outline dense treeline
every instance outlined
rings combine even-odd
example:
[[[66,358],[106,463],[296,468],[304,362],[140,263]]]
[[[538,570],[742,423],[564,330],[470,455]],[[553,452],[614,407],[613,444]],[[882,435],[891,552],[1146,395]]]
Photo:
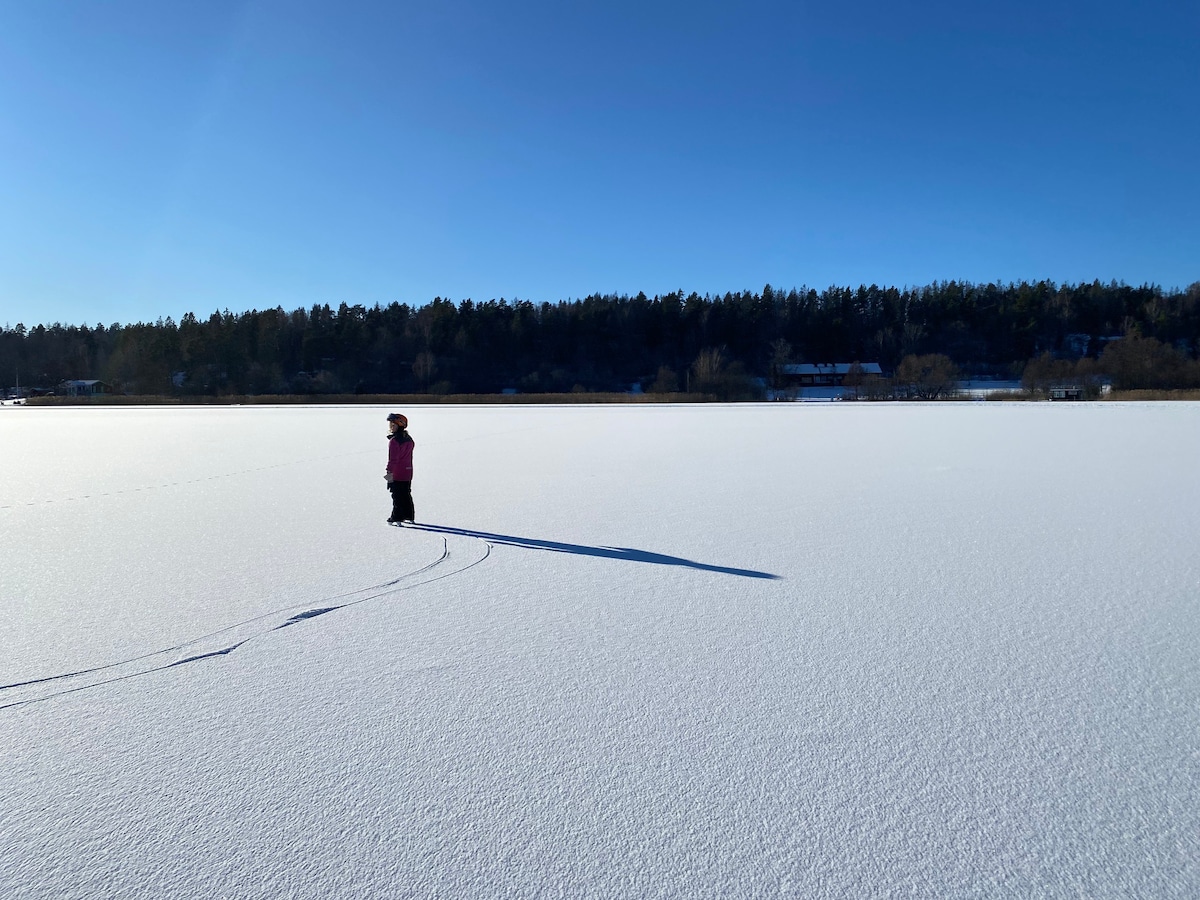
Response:
[[[1175,381],[1188,382],[1200,368],[1200,283],[1173,293],[1153,285],[1025,283],[1003,285],[944,282],[913,289],[870,287],[746,291],[718,296],[675,293],[659,296],[596,295],[558,303],[450,301],[438,298],[426,305],[350,306],[258,310],[126,325],[6,327],[0,331],[0,385],[54,385],[66,379],[101,379],[121,391],[151,394],[370,393],[624,390],[637,381],[648,389],[696,389],[695,378],[713,384],[747,383],[753,375],[768,379],[781,362],[875,361],[892,373],[905,357],[936,354],[948,357],[963,374],[1019,377],[1031,360],[1049,372],[1050,361],[1099,360],[1116,337],[1135,336],[1152,358],[1166,356]],[[1126,386],[1164,387],[1161,367],[1153,384],[1137,385],[1139,361],[1127,364]]]

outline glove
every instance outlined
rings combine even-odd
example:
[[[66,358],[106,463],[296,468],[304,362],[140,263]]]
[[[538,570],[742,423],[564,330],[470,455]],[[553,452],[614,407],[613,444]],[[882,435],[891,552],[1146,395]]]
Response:
[[[385,474],[385,481],[389,484],[393,482],[393,475],[389,472]]]

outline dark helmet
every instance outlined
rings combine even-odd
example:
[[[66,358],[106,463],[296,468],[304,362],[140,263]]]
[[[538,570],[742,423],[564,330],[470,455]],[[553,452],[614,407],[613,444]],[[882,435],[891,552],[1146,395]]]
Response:
[[[406,428],[408,423],[406,416],[398,413],[390,413],[387,417],[387,422],[395,422],[402,428]]]

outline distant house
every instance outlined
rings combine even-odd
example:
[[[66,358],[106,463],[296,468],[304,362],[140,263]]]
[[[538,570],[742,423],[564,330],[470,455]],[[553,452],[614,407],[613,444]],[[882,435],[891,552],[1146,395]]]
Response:
[[[856,373],[860,376],[871,376],[882,377],[882,369],[878,363],[838,363],[816,364],[805,363],[782,365],[778,371],[779,381],[783,387],[841,387],[853,368],[857,366]]]
[[[1049,400],[1081,400],[1083,397],[1083,388],[1078,385],[1058,385],[1050,387],[1049,394]]]
[[[59,387],[59,392],[63,395],[71,397],[87,397],[103,395],[111,392],[111,386],[99,380],[69,380],[63,382]]]

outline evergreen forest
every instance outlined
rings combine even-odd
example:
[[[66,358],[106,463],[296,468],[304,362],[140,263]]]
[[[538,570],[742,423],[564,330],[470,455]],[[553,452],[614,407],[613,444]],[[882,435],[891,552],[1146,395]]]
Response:
[[[676,292],[656,296],[598,295],[557,302],[447,300],[439,297],[424,305],[315,305],[310,308],[223,312],[123,325],[18,324],[0,329],[0,390],[22,385],[50,390],[67,379],[100,379],[116,392],[145,395],[369,394],[630,391],[704,391],[729,399],[758,396],[787,363],[876,362],[890,378],[922,358],[942,360],[957,376],[1005,378],[1104,376],[1119,388],[1200,387],[1200,281],[1181,291],[1116,283],[1060,284],[1045,281],[982,285],[951,281],[913,288],[867,286],[780,290],[772,288],[719,295]]]

